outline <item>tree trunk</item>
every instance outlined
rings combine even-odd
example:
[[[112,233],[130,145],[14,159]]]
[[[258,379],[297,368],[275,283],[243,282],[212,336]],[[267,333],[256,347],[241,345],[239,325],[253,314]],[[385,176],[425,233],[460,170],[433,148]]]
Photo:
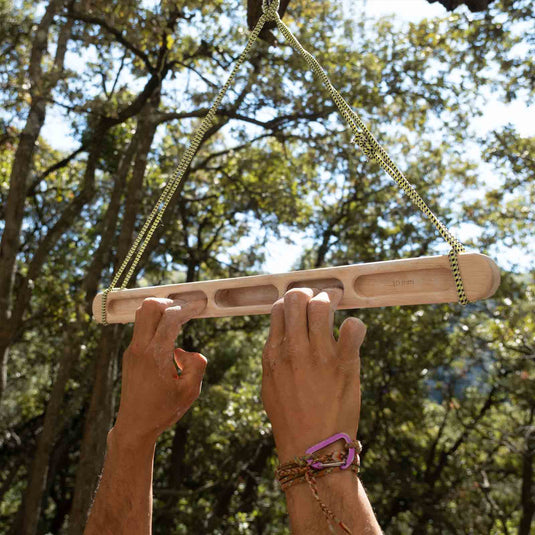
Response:
[[[66,383],[70,377],[71,370],[80,353],[79,344],[76,343],[76,330],[74,324],[69,324],[65,330],[64,339],[64,351],[46,410],[42,431],[39,435],[36,449],[29,474],[28,481],[21,505],[18,526],[15,532],[21,535],[34,535],[37,529],[37,525],[40,513],[43,494],[46,482],[50,455],[56,439],[57,426],[62,408]]]
[[[106,437],[112,421],[113,413],[113,386],[116,358],[120,342],[120,330],[122,326],[114,325],[102,328],[102,334],[99,342],[94,385],[90,402],[86,415],[78,469],[76,475],[72,508],[69,518],[69,527],[68,534],[73,535],[79,535],[83,532],[88,514],[105,456]]]
[[[45,526],[40,522],[38,526],[38,533],[45,532],[55,534],[63,533],[62,527],[71,508],[72,502],[72,489],[70,484],[70,470],[72,463],[70,453],[78,449],[78,441],[82,432],[83,420],[81,414],[73,412],[73,406],[69,406],[62,415],[63,425],[58,425],[58,438],[50,456],[47,480],[44,494],[49,500],[43,507],[49,508],[52,501],[55,509],[53,517],[49,519]]]
[[[69,535],[77,535],[83,532],[92,499],[104,461],[107,435],[112,422],[113,411],[112,402],[115,357],[120,347],[119,333],[122,326],[105,327],[102,334],[94,386],[84,428],[79,464],[75,484],[72,509],[69,518]],[[159,104],[159,90],[156,91],[141,114],[135,136],[139,139],[132,175],[127,187],[126,206],[121,230],[118,242],[118,260],[124,258],[131,242],[136,218],[142,199],[142,186],[147,160],[156,130],[156,124],[152,121],[151,114]],[[116,225],[117,218],[112,218],[111,222]]]
[[[92,299],[97,292],[98,284],[101,277],[103,268],[108,265],[113,247],[113,242],[116,235],[117,223],[124,192],[126,181],[138,144],[139,136],[136,134],[130,143],[126,151],[121,160],[114,182],[114,186],[104,220],[104,225],[101,234],[101,240],[97,249],[93,255],[91,264],[84,280],[83,285],[87,298],[88,313],[91,313],[91,305]]]
[[[11,341],[11,331],[9,327],[10,322],[7,316],[7,310],[4,310],[0,305],[0,325],[4,326],[0,328],[0,407],[1,405],[7,383],[7,364],[9,353],[9,348]]]
[[[263,471],[274,449],[274,443],[271,435],[259,438],[255,443],[248,445],[242,450],[237,458],[249,460],[242,465],[239,470],[232,474],[227,482],[220,484],[219,488],[218,497],[213,508],[213,512],[208,521],[207,532],[212,533],[221,526],[222,521],[228,517],[233,496],[238,492],[238,488],[241,480],[246,480],[245,490],[240,494],[242,502],[241,511],[249,512],[253,509],[256,498],[257,490],[257,479]]]
[[[42,60],[47,51],[49,30],[55,16],[62,4],[62,0],[50,0],[42,19],[37,28],[31,52],[29,67],[31,103],[25,126],[22,131],[15,155],[10,177],[8,195],[5,210],[5,223],[4,230],[0,243],[0,324],[5,330],[0,337],[3,341],[11,330],[9,323],[11,316],[11,296],[13,288],[15,263],[18,250],[23,218],[27,183],[32,168],[36,143],[45,119],[47,100],[57,76],[48,77],[42,73]],[[9,342],[0,345],[0,404],[3,398],[6,384],[7,371],[6,371]],[[67,39],[58,42],[53,75],[62,71]],[[72,23],[68,22],[65,27],[69,35]]]
[[[139,138],[138,150],[136,156],[132,176],[127,186],[124,213],[118,243],[117,251],[118,265],[126,255],[131,245],[134,232],[136,219],[140,211],[142,205],[143,193],[143,183],[147,164],[147,160],[154,138],[158,124],[157,123],[154,116],[159,106],[161,97],[160,88],[157,88],[145,107],[142,111],[136,133]]]
[[[534,409],[532,408],[530,415],[529,424],[527,427],[525,449],[522,460],[522,472],[521,503],[520,505],[522,513],[518,531],[518,535],[530,535],[532,532],[531,528],[535,511],[535,489],[534,474],[535,452],[535,430],[533,426]]]

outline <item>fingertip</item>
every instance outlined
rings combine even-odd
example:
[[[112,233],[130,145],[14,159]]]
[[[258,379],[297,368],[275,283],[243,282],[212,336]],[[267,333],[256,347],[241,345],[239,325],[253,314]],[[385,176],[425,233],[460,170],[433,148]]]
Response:
[[[326,292],[329,297],[329,301],[336,307],[342,299],[344,294],[344,292],[342,288],[334,287],[332,288],[326,288],[322,291]]]
[[[342,347],[342,351],[351,352],[358,351],[365,338],[367,329],[365,324],[358,318],[354,317],[350,317],[344,321],[340,329],[339,343]]]
[[[313,289],[309,288],[292,288],[286,292],[282,299],[283,305],[285,312],[293,311],[294,313],[299,310],[305,310],[308,304],[315,294]]]
[[[272,308],[272,309],[283,304],[284,300],[284,296],[279,298],[273,303]]]
[[[206,298],[191,300],[193,301],[185,301],[177,300],[172,303],[179,306],[182,310],[186,311],[193,316],[200,314],[204,311],[207,305],[207,298]]]
[[[298,303],[306,299],[307,301],[315,295],[314,289],[307,287],[295,287],[297,288],[292,288],[286,292],[283,298],[283,302],[296,302]]]
[[[348,319],[351,319],[355,325],[355,327],[358,331],[360,336],[360,344],[363,342],[367,332],[367,327],[365,323],[359,318],[355,317],[354,317]]]
[[[142,310],[151,311],[161,311],[166,307],[173,303],[173,301],[169,299],[165,298],[148,297],[142,302],[141,307]]]
[[[140,343],[144,344],[148,343],[155,333],[164,312],[172,301],[168,299],[150,297],[145,299],[136,311],[134,328],[133,339]]]
[[[155,336],[159,338],[161,342],[168,343],[174,342],[178,336],[182,329],[183,325],[195,317],[199,312],[202,312],[204,305],[200,303],[192,306],[190,302],[185,305],[175,304],[173,306],[169,306],[163,310]]]
[[[307,310],[308,304],[313,296],[313,290],[309,288],[294,288],[285,293],[284,300],[284,329],[285,335],[291,337],[291,344],[298,347],[304,344],[308,343],[308,329]]]
[[[274,302],[271,308],[271,315],[279,313],[283,311],[284,307],[284,297],[281,297]]]

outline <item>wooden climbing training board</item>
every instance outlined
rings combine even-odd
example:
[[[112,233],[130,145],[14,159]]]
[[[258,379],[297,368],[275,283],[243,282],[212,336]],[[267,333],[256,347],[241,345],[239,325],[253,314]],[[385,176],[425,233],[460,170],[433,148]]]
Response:
[[[335,287],[343,289],[343,297],[337,309],[350,309],[457,302],[458,295],[447,255],[422,257],[307,270],[279,274],[263,275],[110,291],[107,298],[107,323],[128,323],[134,321],[136,310],[147,297],[155,297],[186,301],[206,299],[207,303],[205,310],[196,317],[202,318],[268,314],[274,302],[292,288],[305,287],[320,289]],[[464,288],[469,301],[484,299],[493,295],[499,286],[500,272],[493,260],[484,255],[476,253],[461,253],[458,257]],[[96,321],[102,322],[102,291],[93,300],[93,314]]]

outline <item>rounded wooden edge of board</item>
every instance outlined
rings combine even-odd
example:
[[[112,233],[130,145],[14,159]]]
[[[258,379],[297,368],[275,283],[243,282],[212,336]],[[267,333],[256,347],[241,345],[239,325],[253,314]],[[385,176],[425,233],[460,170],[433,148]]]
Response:
[[[94,298],[92,302],[92,312],[94,320],[98,323],[102,323],[102,292],[99,292]]]
[[[459,256],[459,260],[461,272],[461,277],[463,270],[463,263],[471,263],[473,268],[473,264],[478,264],[486,270],[485,277],[488,282],[487,287],[478,295],[473,300],[475,301],[489,298],[496,292],[499,287],[501,279],[501,274],[499,268],[492,258],[482,253],[474,253],[471,252],[467,253],[461,253]]]

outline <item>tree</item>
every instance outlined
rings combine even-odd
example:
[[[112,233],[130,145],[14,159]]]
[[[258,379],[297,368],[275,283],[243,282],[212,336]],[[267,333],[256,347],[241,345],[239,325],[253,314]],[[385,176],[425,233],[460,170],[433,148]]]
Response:
[[[428,0],[430,4],[438,1],[441,4],[449,11],[453,11],[457,8],[462,5],[466,5],[471,12],[479,12],[484,11],[488,9],[493,0]]]
[[[0,322],[8,355],[0,421],[0,533],[80,532],[99,473],[120,382],[120,356],[130,338],[131,326],[99,328],[90,317],[90,301],[99,288],[105,287],[170,176],[192,132],[244,44],[245,6],[238,2],[197,3],[169,1],[154,3],[84,1],[20,3],[0,23],[5,73],[0,71],[0,97],[4,106],[0,126],[0,207],[4,265],[10,280],[4,279],[7,324]],[[533,272],[518,269],[504,274],[500,293],[492,300],[462,308],[446,305],[358,311],[369,327],[363,354],[364,408],[360,432],[365,447],[363,477],[387,533],[528,533],[533,522]],[[400,196],[389,179],[355,149],[327,94],[288,47],[260,42],[253,51],[216,118],[136,273],[140,284],[191,281],[257,273],[274,238],[307,236],[310,244],[295,267],[311,267],[430,254],[440,250],[435,230]],[[531,139],[506,126],[483,139],[471,132],[471,122],[486,106],[481,96],[490,90],[505,101],[533,99],[532,58],[517,58],[518,45],[530,47],[531,4],[524,0],[494,1],[481,16],[457,12],[442,20],[429,20],[406,28],[392,20],[346,25],[336,4],[293,0],[283,18],[328,71],[334,84],[362,116],[440,217],[455,229],[465,222],[482,229],[469,245],[497,252],[506,236],[512,245],[528,245],[532,190]],[[201,350],[210,359],[203,395],[189,416],[162,437],[155,468],[155,533],[288,533],[282,497],[273,479],[273,440],[259,398],[261,348],[269,321],[265,316],[197,321],[189,325],[180,342],[187,350]],[[74,144],[69,151],[54,151],[47,142],[48,130],[29,120],[37,102],[44,114],[61,111],[72,129]],[[480,162],[468,145],[475,146],[498,179],[491,187],[482,182]],[[51,84],[43,94],[26,74],[32,60]],[[14,182],[15,159],[25,169],[24,184]],[[31,157],[16,156],[25,143]],[[39,126],[26,138],[26,123]],[[461,193],[478,190],[477,198]]]
[[[487,10],[493,0],[427,0],[430,4],[438,2],[442,5],[449,11],[453,11],[461,5],[466,5],[471,12],[479,12]],[[247,20],[249,29],[253,28],[260,17],[262,13],[262,6],[263,0],[248,0],[247,5]],[[274,42],[274,36],[270,32],[266,31],[275,27],[274,23],[269,23],[266,29],[260,36],[268,42]],[[279,14],[282,18],[286,12],[290,0],[280,0]]]

